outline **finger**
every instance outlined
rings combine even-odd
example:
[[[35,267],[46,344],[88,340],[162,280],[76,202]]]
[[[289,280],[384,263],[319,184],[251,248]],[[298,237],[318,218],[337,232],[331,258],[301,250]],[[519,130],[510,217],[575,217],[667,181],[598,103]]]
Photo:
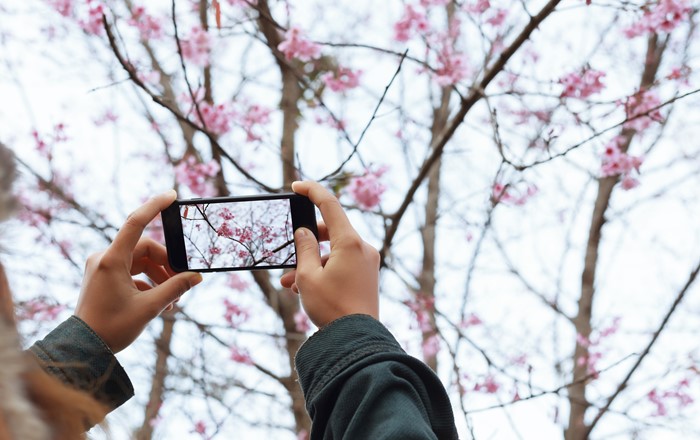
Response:
[[[168,264],[167,251],[165,246],[148,237],[141,237],[138,241],[136,246],[133,251],[133,259],[136,260],[144,257],[164,266]]]
[[[329,241],[330,239],[328,231],[326,224],[322,221],[318,221],[320,222],[317,222],[317,227],[319,236],[318,241],[321,242],[325,241]]]
[[[296,275],[296,269],[292,269],[292,270],[282,275],[280,279],[280,283],[283,287],[288,288],[292,288],[295,283]],[[321,255],[321,266],[325,266],[330,256],[330,255]]]
[[[153,288],[154,287],[145,281],[141,280],[134,280],[134,282],[138,290],[144,292],[142,291],[147,291]]]
[[[296,270],[291,270],[291,271],[284,273],[280,279],[280,283],[283,287],[287,288],[291,288],[292,284],[293,284],[296,277]]]
[[[309,229],[301,227],[295,231],[295,239],[297,262],[297,266],[296,273],[310,273],[321,268],[321,259],[317,242],[315,237]]]
[[[168,305],[174,302],[183,294],[202,281],[202,275],[194,272],[184,272],[170,278],[161,284],[151,289],[147,294],[146,300],[149,304],[147,310],[151,318],[156,316],[162,312]]]
[[[341,236],[352,234],[357,235],[339,202],[337,198],[317,182],[307,181],[298,181],[292,183],[292,189],[298,194],[306,196],[319,208],[328,232],[329,238],[332,241]]]
[[[138,208],[129,216],[124,224],[117,234],[112,244],[106,251],[111,257],[119,259],[127,264],[131,263],[132,254],[146,226],[157,216],[159,212],[167,208],[176,199],[176,193],[173,189],[152,198]]]
[[[143,273],[151,280],[157,284],[161,284],[171,278],[171,277],[163,267],[151,262],[147,262],[144,269],[142,273]]]

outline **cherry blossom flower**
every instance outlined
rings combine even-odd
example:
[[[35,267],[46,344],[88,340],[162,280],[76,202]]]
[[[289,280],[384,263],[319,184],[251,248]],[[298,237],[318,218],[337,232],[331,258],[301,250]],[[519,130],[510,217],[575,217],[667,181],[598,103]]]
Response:
[[[434,297],[418,294],[413,300],[409,300],[402,302],[415,314],[417,326],[421,331],[422,333],[426,333],[434,331],[434,326],[431,321],[429,312],[434,310]]]
[[[428,358],[433,357],[439,352],[440,348],[440,343],[439,338],[435,333],[424,340],[421,347],[424,358]]]
[[[517,188],[513,185],[505,185],[497,181],[493,186],[491,199],[493,203],[501,203],[520,206],[524,205],[527,201],[538,193],[539,189],[533,184],[526,184],[524,190]]]
[[[154,17],[146,13],[145,8],[141,6],[134,8],[134,9],[128,23],[138,29],[143,40],[160,39],[163,35],[162,23]]]
[[[117,121],[118,117],[111,109],[107,109],[106,111],[101,114],[98,118],[93,121],[96,126],[100,126],[105,125],[109,123],[113,123]]]
[[[41,297],[18,303],[17,317],[21,320],[42,321],[52,321],[56,320],[60,313],[66,309],[66,305],[51,303],[47,298]]]
[[[359,81],[362,71],[358,70],[354,71],[348,68],[343,67],[339,67],[337,71],[324,73],[321,78],[324,83],[334,92],[343,92],[355,88],[359,85]]]
[[[239,6],[243,7],[248,6],[253,6],[257,5],[257,0],[227,0],[228,4],[232,5],[233,6]]]
[[[420,4],[424,7],[435,6],[444,6],[450,3],[451,0],[420,0]]]
[[[363,175],[353,177],[347,187],[348,192],[361,209],[368,210],[377,206],[380,202],[382,194],[386,191],[386,186],[380,180],[383,174],[388,170],[388,166],[384,165],[373,171],[368,168]]]
[[[661,0],[649,3],[643,8],[644,12],[641,18],[632,25],[624,30],[624,34],[629,38],[656,33],[669,33],[682,23],[687,22],[692,11],[692,7],[689,0]]]
[[[73,9],[73,0],[49,0],[49,5],[57,11],[61,15],[65,17],[69,17]]]
[[[220,168],[217,162],[213,160],[207,163],[198,163],[195,157],[191,156],[187,156],[174,168],[176,181],[180,184],[187,186],[194,194],[201,196],[212,196],[217,192],[210,180],[213,177],[218,173]]]
[[[500,389],[500,385],[490,373],[482,381],[475,383],[473,390],[479,392],[484,392],[490,394],[494,394]]]
[[[210,438],[207,434],[207,430],[206,425],[203,420],[200,420],[195,423],[193,430],[192,429],[191,433],[199,434],[202,438],[207,440]]]
[[[406,5],[404,11],[402,18],[394,24],[394,39],[400,42],[406,42],[412,37],[414,33],[425,34],[429,29],[429,24],[424,13],[415,9],[412,5]]]
[[[604,72],[599,71],[592,69],[586,69],[581,72],[572,72],[557,81],[565,87],[560,96],[563,98],[575,98],[584,99],[599,92],[605,87],[601,80],[605,76]]]
[[[668,415],[668,405],[675,403],[677,408],[680,409],[690,406],[694,401],[693,397],[689,394],[690,380],[685,378],[672,388],[665,391],[659,391],[657,387],[653,389],[647,394],[647,398],[655,407],[655,412],[651,415],[655,417],[660,417]]]
[[[321,54],[321,47],[304,36],[300,28],[293,26],[285,34],[285,39],[278,45],[278,49],[283,52],[287,60],[298,59],[305,62],[319,58]]]
[[[233,345],[230,349],[230,359],[235,362],[247,365],[253,365],[253,361],[248,352]]]
[[[195,119],[203,125],[207,131],[217,135],[224,135],[232,129],[230,124],[233,114],[234,114],[228,105],[224,104],[210,104],[206,102],[199,102],[198,107],[199,111],[194,110]]]
[[[78,22],[82,29],[89,34],[100,35],[103,31],[103,23],[102,18],[104,14],[104,7],[101,3],[91,0],[87,0],[88,6],[88,14],[87,18],[78,20]]]
[[[257,128],[269,123],[272,110],[263,106],[256,104],[251,104],[234,114],[236,121],[246,133],[246,138],[248,142],[257,141],[261,140],[261,136],[257,133]]]
[[[615,137],[606,147],[602,156],[601,177],[617,176],[621,176],[621,185],[623,189],[628,190],[634,188],[639,184],[638,180],[633,177],[633,174],[638,174],[644,159],[638,156],[632,156],[620,150],[620,144],[625,140],[620,137]]]
[[[301,333],[307,333],[311,328],[311,324],[309,319],[307,315],[303,310],[299,309],[294,316],[295,326],[297,331]]]
[[[489,0],[477,0],[474,2],[465,4],[464,8],[467,12],[475,14],[482,14],[488,10],[491,6]]]
[[[465,55],[454,50],[451,44],[443,44],[443,46],[437,54],[437,66],[434,72],[434,77],[438,85],[445,87],[455,84],[467,77],[469,73]]]
[[[223,301],[225,309],[224,318],[231,327],[236,328],[248,320],[249,316],[249,313],[247,309],[245,309],[225,298]]]
[[[622,127],[626,128],[630,128],[640,132],[651,126],[654,121],[659,122],[663,119],[660,111],[657,107],[662,103],[655,92],[647,90],[642,90],[627,98],[624,104],[627,120]]]
[[[228,276],[227,280],[226,285],[232,289],[240,292],[245,291],[249,287],[250,283],[244,279],[241,275],[236,273],[233,273]]]
[[[201,27],[195,26],[187,37],[180,40],[180,45],[183,58],[188,61],[200,67],[205,67],[210,64],[211,46],[211,36],[204,30]]]
[[[491,25],[495,27],[501,26],[505,21],[508,14],[508,10],[504,9],[496,9],[490,17],[486,19],[486,23]]]
[[[482,324],[483,322],[476,314],[472,313],[471,313],[460,323],[460,327],[462,328],[466,328]]]

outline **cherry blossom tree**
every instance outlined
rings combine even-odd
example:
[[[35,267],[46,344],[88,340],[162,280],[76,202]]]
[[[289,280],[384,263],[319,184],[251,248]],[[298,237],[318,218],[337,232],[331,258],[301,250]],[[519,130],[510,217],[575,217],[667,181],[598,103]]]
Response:
[[[31,337],[70,313],[86,256],[109,243],[122,219],[143,197],[175,186],[182,198],[286,192],[297,179],[319,180],[339,197],[361,235],[381,250],[382,319],[406,349],[439,373],[451,397],[462,438],[619,438],[692,437],[700,434],[695,400],[700,393],[700,345],[695,334],[700,323],[699,272],[700,158],[697,8],[690,0],[557,0],[526,2],[502,0],[283,1],[261,0],[99,1],[47,0],[0,5],[3,86],[2,139],[16,150],[21,169],[18,247],[8,257],[23,327]],[[236,435],[306,439],[311,428],[293,366],[294,355],[313,330],[295,294],[278,286],[279,271],[213,274],[150,327],[148,335],[124,353],[122,360],[135,379],[137,398],[110,418],[113,434],[144,439],[157,437],[226,438]],[[208,234],[202,264],[241,252],[254,259],[270,257],[273,236],[288,239],[275,212],[254,214],[264,228],[254,232],[234,223],[236,212],[209,213],[203,204],[181,214]],[[148,234],[162,241],[160,226],[154,223]]]

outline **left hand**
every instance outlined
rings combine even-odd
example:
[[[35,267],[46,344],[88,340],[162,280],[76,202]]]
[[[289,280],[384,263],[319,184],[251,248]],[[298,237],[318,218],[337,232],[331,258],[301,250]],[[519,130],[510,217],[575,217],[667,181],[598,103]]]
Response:
[[[201,274],[192,272],[175,273],[169,266],[165,247],[151,239],[141,237],[145,228],[158,214],[175,200],[177,194],[172,190],[149,200],[130,215],[110,246],[103,252],[91,255],[87,261],[82,287],[75,314],[99,335],[114,353],[121,351],[133,342],[150,322],[193,286],[203,281]],[[131,277],[143,273],[156,284],[155,288],[141,280],[136,280]]]

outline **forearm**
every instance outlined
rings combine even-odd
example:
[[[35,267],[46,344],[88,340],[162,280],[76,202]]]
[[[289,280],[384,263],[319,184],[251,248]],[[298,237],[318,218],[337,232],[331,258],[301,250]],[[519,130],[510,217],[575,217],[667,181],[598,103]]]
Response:
[[[77,317],[73,316],[62,323],[42,340],[31,346],[29,350],[38,358],[40,363],[45,370],[62,381],[86,392],[107,405],[111,409],[117,408],[134,395],[133,387],[126,373],[112,352],[102,340],[90,327]]]
[[[312,422],[312,439],[331,438],[414,439],[457,439],[451,406],[444,388],[435,374],[423,363],[405,353],[390,333],[381,323],[366,315],[351,315],[334,321],[307,341],[297,354],[296,365]]]

